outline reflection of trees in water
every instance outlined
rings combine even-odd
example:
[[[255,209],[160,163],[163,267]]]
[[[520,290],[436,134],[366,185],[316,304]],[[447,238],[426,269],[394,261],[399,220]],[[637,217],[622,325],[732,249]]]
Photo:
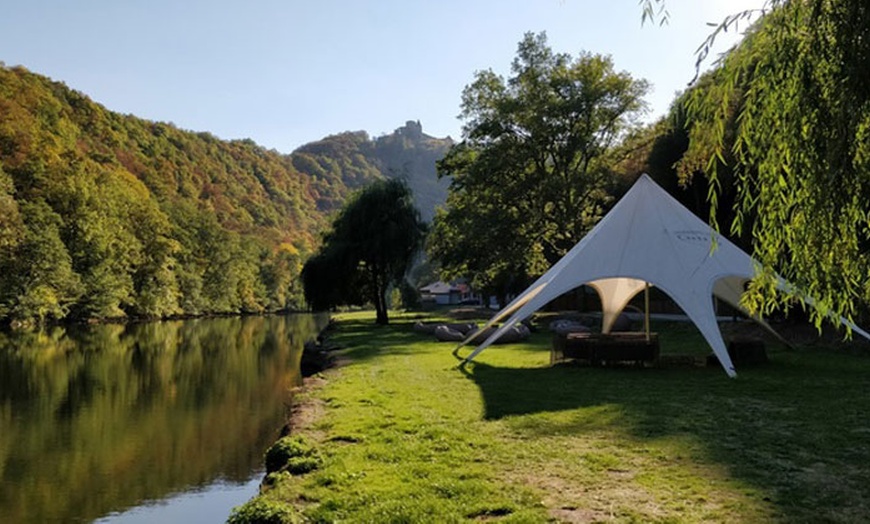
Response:
[[[245,481],[282,422],[288,390],[299,381],[298,365],[303,343],[322,326],[312,315],[282,317],[226,318],[140,324],[55,328],[40,332],[0,336],[0,521],[33,522],[93,519],[112,511],[222,477],[232,481]]]

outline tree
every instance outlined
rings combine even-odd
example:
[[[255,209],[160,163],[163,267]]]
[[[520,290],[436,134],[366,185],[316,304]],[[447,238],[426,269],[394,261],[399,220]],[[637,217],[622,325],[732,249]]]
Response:
[[[14,185],[11,179],[0,166],[0,319],[8,317],[15,305],[17,288],[16,261],[19,247],[26,234],[25,225],[17,202],[14,197]]]
[[[711,84],[692,91],[688,105],[690,147],[680,166],[685,179],[701,171],[710,179],[713,218],[725,171],[733,168],[738,197],[732,231],[738,233],[751,226],[755,256],[766,269],[755,278],[743,300],[750,309],[763,314],[796,298],[811,297],[821,309],[813,315],[817,325],[830,314],[851,319],[870,298],[870,167],[870,78],[865,72],[870,59],[870,7],[865,0],[772,1],[772,7],[740,45],[724,59]],[[789,294],[777,292],[775,271],[796,285]]]
[[[302,302],[299,290],[299,274],[301,270],[300,252],[293,244],[284,242],[268,254],[261,268],[262,280],[266,287],[269,303],[269,308],[275,310],[282,310],[290,308],[298,308]]]
[[[15,319],[25,322],[35,319],[41,322],[47,319],[59,320],[65,317],[70,307],[83,292],[81,278],[73,271],[71,258],[60,237],[61,219],[44,201],[23,204],[20,209],[25,227],[23,237],[17,246],[13,257],[6,259],[0,269],[3,275],[0,293],[0,309],[7,309]]]
[[[306,301],[318,310],[342,304],[362,304],[364,299],[375,305],[377,324],[388,324],[386,292],[389,286],[402,280],[420,246],[426,229],[413,203],[410,190],[404,181],[396,179],[378,181],[359,192],[344,208],[332,224],[332,229],[325,237],[322,249],[304,265],[302,275]]]
[[[610,199],[607,154],[645,108],[643,100],[649,84],[624,72],[616,72],[609,57],[582,52],[576,59],[567,54],[555,53],[547,46],[546,35],[527,33],[521,42],[511,68],[512,75],[507,81],[490,70],[477,73],[473,83],[465,88],[462,97],[463,138],[439,164],[439,176],[453,176],[445,210],[436,217],[429,249],[431,255],[440,260],[447,275],[471,276],[475,285],[486,287],[522,286],[524,276],[538,274],[568,251],[601,217]]]

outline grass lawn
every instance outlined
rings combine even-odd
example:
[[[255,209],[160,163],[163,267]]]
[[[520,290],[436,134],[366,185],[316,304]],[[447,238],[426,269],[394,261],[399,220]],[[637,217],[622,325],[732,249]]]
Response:
[[[771,364],[738,371],[738,379],[729,379],[721,368],[595,368],[567,365],[549,367],[549,334],[538,333],[525,343],[489,348],[464,370],[458,369],[452,343],[440,343],[412,331],[412,319],[397,317],[388,328],[375,326],[371,314],[340,315],[331,340],[342,346],[346,364],[329,372],[300,399],[307,408],[293,432],[313,442],[323,460],[319,468],[303,475],[276,474],[260,501],[288,502],[314,522],[455,522],[469,519],[505,522],[867,522],[870,516],[870,358],[824,350],[770,350]],[[710,351],[691,324],[655,325],[662,337],[662,352],[704,355]]]

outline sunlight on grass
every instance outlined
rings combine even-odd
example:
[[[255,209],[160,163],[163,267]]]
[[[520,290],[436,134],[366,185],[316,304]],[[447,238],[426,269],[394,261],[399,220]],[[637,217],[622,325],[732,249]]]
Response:
[[[768,366],[743,370],[737,380],[728,379],[720,368],[653,369],[599,368],[565,365],[549,367],[549,335],[538,332],[527,343],[493,347],[460,372],[450,343],[439,343],[412,331],[413,316],[397,316],[389,327],[373,326],[371,313],[338,315],[338,328],[331,339],[342,347],[347,364],[326,373],[326,382],[304,395],[303,403],[322,405],[322,415],[294,431],[316,441],[324,464],[309,475],[282,475],[265,497],[293,502],[312,521],[455,522],[471,519],[509,522],[586,521],[656,522],[861,520],[868,516],[870,436],[866,417],[870,390],[867,386],[868,359],[829,352],[773,350]],[[709,351],[690,328],[662,324],[656,327],[673,349],[703,356]]]

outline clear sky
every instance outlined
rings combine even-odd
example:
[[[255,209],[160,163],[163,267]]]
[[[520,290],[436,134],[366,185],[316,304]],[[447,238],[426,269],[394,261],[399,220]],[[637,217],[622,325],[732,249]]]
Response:
[[[665,113],[676,92],[684,89],[694,74],[695,51],[710,31],[707,22],[719,22],[727,14],[763,4],[763,0],[666,0],[671,22],[663,27],[648,23],[641,27],[641,9],[636,0],[70,0],[3,0],[0,12],[0,62],[21,66],[63,82],[114,111],[172,123],[185,130],[208,131],[224,139],[247,138],[284,153],[327,135],[347,130],[364,130],[375,136],[390,132],[408,120],[420,120],[427,135],[461,137],[461,121],[457,120],[461,93],[477,70],[490,69],[506,76],[524,31],[546,31],[553,50],[576,55],[580,50],[612,55],[616,68],[653,83],[648,121]],[[722,39],[716,49],[723,52],[733,40]]]

